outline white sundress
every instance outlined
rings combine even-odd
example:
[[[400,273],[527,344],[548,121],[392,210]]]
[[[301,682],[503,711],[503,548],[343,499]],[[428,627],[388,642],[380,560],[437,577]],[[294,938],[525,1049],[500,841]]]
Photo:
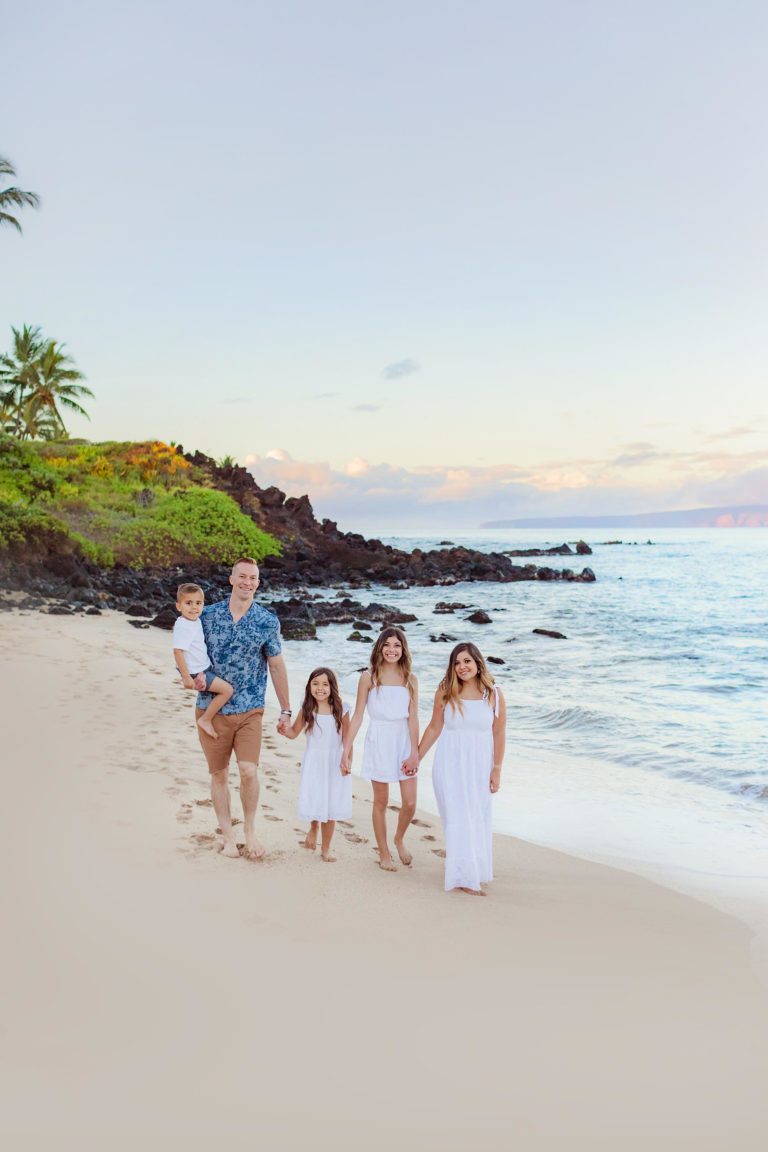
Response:
[[[402,764],[411,754],[411,742],[408,727],[408,717],[411,700],[410,691],[404,686],[386,684],[372,687],[368,695],[366,707],[369,720],[364,746],[361,777],[377,782],[392,783],[412,779],[402,771]]]
[[[306,734],[306,747],[302,762],[297,809],[298,818],[303,821],[325,821],[350,818],[352,814],[352,777],[342,775],[340,767],[342,755],[342,738],[336,727],[334,716],[316,714],[312,729]],[[345,703],[342,713],[347,713],[349,709]]]
[[[490,776],[493,768],[493,722],[498,713],[498,694],[495,688],[495,707],[491,708],[487,699],[462,701],[462,713],[447,704],[444,710],[444,726],[438,741],[432,771],[432,779],[445,837],[445,891],[461,887],[479,890],[480,884],[493,880]]]

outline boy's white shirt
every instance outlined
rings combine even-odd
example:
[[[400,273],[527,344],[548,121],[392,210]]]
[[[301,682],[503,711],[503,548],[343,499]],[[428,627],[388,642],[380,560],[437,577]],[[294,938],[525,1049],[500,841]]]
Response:
[[[209,668],[211,664],[206,647],[202,625],[200,619],[192,621],[180,616],[174,624],[172,639],[173,648],[184,650],[189,673],[193,676]]]

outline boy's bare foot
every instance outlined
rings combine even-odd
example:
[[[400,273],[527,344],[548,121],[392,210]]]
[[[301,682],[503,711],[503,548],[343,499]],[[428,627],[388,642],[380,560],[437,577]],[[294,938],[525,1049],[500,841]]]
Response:
[[[379,865],[382,870],[390,872],[396,872],[397,868],[392,859],[391,856],[380,857]]]
[[[239,859],[240,854],[236,842],[233,840],[225,840],[220,850],[222,855],[228,858],[235,858]]]
[[[317,844],[317,839],[316,834],[308,833],[305,838],[301,843],[301,846],[311,851],[315,851]]]
[[[322,852],[322,860],[325,862],[336,862],[336,857],[329,852]]]
[[[218,734],[213,726],[212,722],[202,717],[197,720],[198,726],[207,734],[213,738],[218,740]]]
[[[480,889],[476,890],[468,887],[464,887],[460,886],[458,889],[459,891],[475,896],[485,896],[488,894]]]
[[[402,841],[395,838],[394,843],[401,861],[404,866],[410,866],[413,860],[412,854],[406,849]]]

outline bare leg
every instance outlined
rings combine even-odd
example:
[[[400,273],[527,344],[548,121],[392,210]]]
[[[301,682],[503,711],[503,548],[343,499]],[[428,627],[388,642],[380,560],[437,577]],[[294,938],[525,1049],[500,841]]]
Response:
[[[323,861],[328,862],[336,862],[336,857],[330,854],[330,849],[331,843],[335,828],[335,821],[330,820],[321,824],[321,853]]]
[[[246,858],[253,860],[262,859],[266,854],[266,850],[262,843],[257,839],[255,832],[255,823],[259,797],[258,765],[250,762],[238,762],[241,782],[240,795],[243,807],[246,848]]]
[[[302,844],[302,846],[312,851],[315,851],[317,843],[317,838],[319,825],[319,821],[312,821],[308,832]]]
[[[231,816],[230,794],[227,768],[211,774],[211,797],[218,824],[222,831],[223,841],[222,854],[229,858],[239,858],[239,853],[235,839]]]
[[[380,857],[380,867],[386,871],[397,871],[396,867],[392,859],[387,840],[386,816],[389,794],[389,788],[388,784],[372,780],[373,792],[373,800],[372,817],[373,829]]]
[[[215,694],[211,702],[197,721],[200,728],[216,740],[218,736],[213,724],[213,719],[231,697],[234,691],[233,687],[221,678],[217,677],[211,682],[210,690]]]
[[[400,781],[401,797],[401,806],[394,841],[401,862],[406,866],[411,865],[413,857],[403,844],[403,838],[415,814],[416,806],[417,783],[416,778]]]

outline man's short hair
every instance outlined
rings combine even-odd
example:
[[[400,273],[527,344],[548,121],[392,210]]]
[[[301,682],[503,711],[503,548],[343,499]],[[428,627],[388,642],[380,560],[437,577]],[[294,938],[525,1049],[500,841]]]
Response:
[[[188,595],[200,594],[204,596],[204,590],[198,584],[192,583],[181,583],[177,589],[177,601],[179,601],[183,596]]]
[[[254,558],[246,556],[241,556],[233,563],[232,568],[232,573],[234,573],[238,565],[242,563],[252,565],[258,567],[258,562]]]

